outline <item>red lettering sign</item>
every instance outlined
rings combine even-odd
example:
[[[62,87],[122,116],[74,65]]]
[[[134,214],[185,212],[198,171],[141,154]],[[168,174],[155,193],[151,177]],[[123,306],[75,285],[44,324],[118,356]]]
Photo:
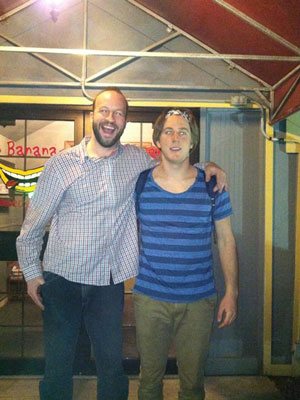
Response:
[[[31,146],[33,147],[28,146],[24,147],[25,146],[18,145],[13,141],[8,141],[7,144],[7,150],[8,156],[19,156],[23,157],[26,155],[37,157],[50,156],[56,155],[57,151],[55,147],[49,147]]]

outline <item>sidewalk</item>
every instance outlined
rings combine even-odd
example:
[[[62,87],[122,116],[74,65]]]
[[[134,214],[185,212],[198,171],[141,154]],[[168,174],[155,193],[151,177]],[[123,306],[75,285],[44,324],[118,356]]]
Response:
[[[249,377],[243,376],[241,377],[207,377],[205,381],[206,389],[206,400],[283,400],[282,396],[272,381],[266,377],[253,376]],[[39,377],[0,377],[0,400],[39,400],[38,391],[38,385]],[[76,377],[74,380],[74,400],[92,400],[96,398],[96,379],[93,377]],[[178,389],[178,378],[169,378],[164,380],[164,400],[176,400]],[[137,377],[130,377],[130,391],[129,400],[137,400],[137,391],[138,381]]]

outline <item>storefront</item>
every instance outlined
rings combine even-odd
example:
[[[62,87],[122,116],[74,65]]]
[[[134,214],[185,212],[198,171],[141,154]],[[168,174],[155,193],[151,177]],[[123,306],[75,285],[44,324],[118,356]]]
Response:
[[[43,369],[42,323],[41,312],[26,294],[27,290],[16,252],[15,242],[20,230],[30,199],[34,192],[38,178],[47,159],[63,150],[80,142],[83,137],[90,135],[90,106],[71,107],[65,106],[29,106],[23,105],[2,107],[0,127],[0,288],[0,374],[31,374],[42,373]],[[152,123],[160,109],[145,109],[133,108],[129,116],[129,121],[122,137],[122,143],[129,143],[143,148],[154,158],[159,153],[152,142]],[[135,339],[131,292],[133,281],[127,281],[126,286],[124,324],[124,359],[128,361],[127,369],[137,372],[138,367],[136,361],[138,357],[135,343]],[[81,373],[93,373],[94,365],[88,338],[83,326],[79,340],[74,372]],[[47,231],[44,238],[44,248],[47,241]]]
[[[270,161],[265,139],[259,134],[260,112],[254,108],[237,109],[224,105],[212,106],[208,103],[187,104],[195,110],[200,127],[201,145],[193,155],[193,160],[213,160],[223,167],[229,175],[231,200],[234,208],[233,224],[239,250],[240,262],[240,308],[238,321],[230,329],[218,330],[215,326],[207,368],[207,374],[260,374],[263,368],[263,358],[266,353],[266,328],[270,327],[266,314],[268,307],[267,297],[271,292],[264,291],[264,284],[269,278],[266,274],[266,266],[269,261],[265,253],[265,164]],[[18,264],[15,246],[15,242],[38,177],[47,159],[62,150],[79,142],[83,136],[88,136],[90,131],[90,106],[73,107],[41,105],[33,106],[26,105],[2,106],[0,134],[1,191],[0,224],[0,361],[0,374],[37,374],[43,372],[42,320],[40,312],[26,294],[26,284]],[[278,316],[267,315],[276,325],[276,331],[268,333],[273,341],[271,357],[267,364],[284,364],[288,367],[291,363],[292,324],[293,310],[285,311],[293,297],[293,270],[289,274],[289,282],[284,282],[292,289],[289,297],[279,288],[282,281],[282,260],[278,262],[280,255],[275,253],[274,264],[279,263],[274,272],[274,286]],[[132,105],[128,123],[122,139],[122,143],[129,143],[142,147],[154,158],[158,153],[152,142],[152,123],[161,109],[152,104]],[[132,280],[126,286],[124,322],[124,361],[127,372],[138,373],[138,356],[135,344],[134,322],[131,298]],[[82,328],[75,365],[75,373],[90,374],[94,372],[93,355],[84,329]],[[218,288],[222,292],[223,284],[219,270],[219,262],[216,256],[216,277]],[[170,353],[169,371],[176,371],[173,348]],[[276,157],[280,157],[283,165],[289,162],[286,155],[276,151]],[[292,202],[285,212],[292,214],[293,208]],[[289,253],[291,258],[294,250],[290,248]],[[281,319],[284,311],[286,320]]]

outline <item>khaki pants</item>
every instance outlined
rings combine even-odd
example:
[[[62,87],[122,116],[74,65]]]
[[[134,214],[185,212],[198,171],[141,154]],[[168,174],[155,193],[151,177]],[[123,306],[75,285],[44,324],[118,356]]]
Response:
[[[204,377],[204,364],[207,356],[216,300],[216,296],[190,303],[172,303],[153,300],[150,297],[134,293],[134,302],[136,325],[137,345],[141,360],[140,377],[139,400],[163,400],[162,384],[171,343],[175,342],[180,387],[179,400],[203,400],[205,396],[203,383]]]

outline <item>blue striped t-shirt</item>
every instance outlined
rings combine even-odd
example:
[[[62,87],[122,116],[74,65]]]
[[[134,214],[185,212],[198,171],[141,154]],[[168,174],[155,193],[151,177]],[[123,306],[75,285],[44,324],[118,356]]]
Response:
[[[139,274],[136,279],[134,292],[143,294],[157,300],[178,303],[192,302],[211,295],[216,291],[213,276],[212,239],[211,201],[208,195],[203,174],[200,170],[194,183],[186,192],[175,194],[164,190],[153,181],[152,170],[149,174],[142,193],[139,198],[139,211],[138,216],[140,225],[141,243],[139,266]],[[214,215],[214,220],[220,220],[232,214],[232,210],[228,192],[217,194]]]

